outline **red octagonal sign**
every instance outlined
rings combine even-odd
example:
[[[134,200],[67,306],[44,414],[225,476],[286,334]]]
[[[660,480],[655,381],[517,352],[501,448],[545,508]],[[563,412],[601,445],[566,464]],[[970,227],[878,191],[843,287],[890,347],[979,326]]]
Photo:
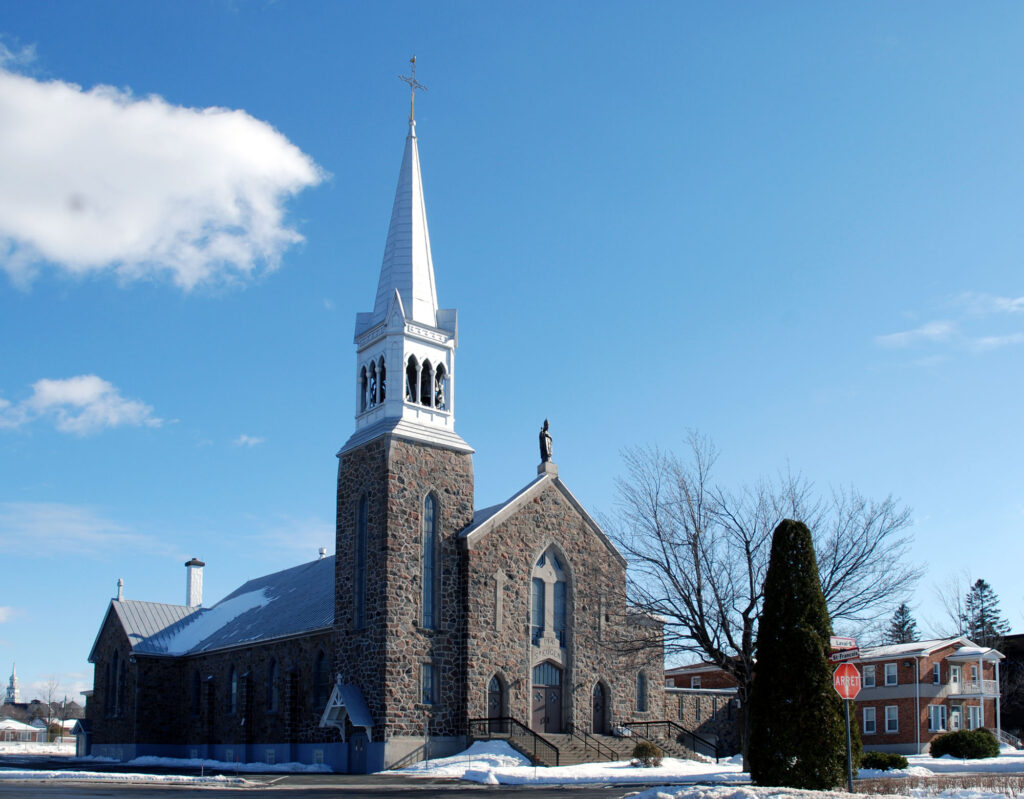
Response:
[[[845,699],[854,699],[859,693],[861,689],[861,676],[859,671],[853,664],[847,663],[840,664],[834,674],[834,687],[841,697]]]

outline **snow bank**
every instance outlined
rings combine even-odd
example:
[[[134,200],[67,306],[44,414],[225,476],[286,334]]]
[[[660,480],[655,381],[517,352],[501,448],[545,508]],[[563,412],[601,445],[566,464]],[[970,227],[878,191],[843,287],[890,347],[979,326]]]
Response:
[[[681,788],[675,787],[664,787],[654,788],[630,795],[630,799],[892,799],[892,796],[885,796],[874,794],[851,794],[840,791],[820,792],[787,788],[765,787],[743,787],[694,786]],[[1007,799],[1003,793],[980,790],[955,790],[938,793],[929,793],[923,789],[915,789],[908,792],[909,796],[933,799]]]
[[[486,774],[496,768],[510,768],[530,766],[530,761],[503,741],[477,741],[461,753],[453,756],[422,761],[404,769],[396,770],[389,773],[401,773],[419,776],[464,778],[487,784],[498,784],[486,782]],[[467,773],[473,773],[478,779],[463,777]]]
[[[206,777],[175,775],[159,775],[136,773],[95,772],[67,770],[50,771],[0,768],[0,780],[15,780],[32,781],[45,780],[132,783],[152,783],[225,786],[237,787],[249,785],[247,781],[238,777],[218,776]]]
[[[261,762],[238,763],[203,759],[173,758],[150,756],[141,756],[127,762],[127,765],[144,766],[201,768],[225,771],[235,771],[251,773],[272,772],[307,773],[331,773],[332,769],[327,764],[306,764],[295,762],[278,763],[272,764]]]
[[[64,757],[74,755],[76,750],[76,743],[72,742],[0,742],[0,754],[47,755]]]
[[[960,759],[947,755],[935,759],[928,755],[913,755],[907,757],[910,768],[904,771],[910,772],[914,769],[922,769],[932,774],[981,773],[1024,773],[1024,750],[1020,751],[1008,747],[1003,749],[998,757],[981,759]],[[881,772],[878,776],[893,776],[893,772]]]

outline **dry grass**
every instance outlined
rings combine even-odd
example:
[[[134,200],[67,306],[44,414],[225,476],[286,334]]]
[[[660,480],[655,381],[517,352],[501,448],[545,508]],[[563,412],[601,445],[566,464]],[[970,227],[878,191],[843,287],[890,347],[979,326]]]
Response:
[[[1002,793],[1008,797],[1015,797],[1024,792],[1024,774],[954,774],[946,775],[895,777],[888,778],[882,777],[855,781],[855,793],[906,795],[910,789],[922,789],[929,794],[937,794],[947,790],[968,789],[982,789],[992,792]]]

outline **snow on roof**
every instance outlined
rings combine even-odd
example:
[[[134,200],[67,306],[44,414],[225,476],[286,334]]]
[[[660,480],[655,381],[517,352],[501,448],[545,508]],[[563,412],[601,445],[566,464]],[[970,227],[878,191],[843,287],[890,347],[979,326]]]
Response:
[[[145,639],[153,635],[196,612],[198,608],[179,605],[133,600],[113,600],[112,606],[122,624],[130,643],[133,647]]]
[[[888,658],[896,658],[906,656],[925,656],[945,647],[961,645],[950,657],[978,657],[1001,658],[1001,654],[992,649],[980,647],[964,636],[933,639],[916,642],[869,647],[865,647],[860,650],[859,660],[874,660]]]
[[[36,728],[28,724],[9,718],[0,719],[0,730],[16,731],[21,732],[36,732]]]
[[[169,655],[184,655],[281,637],[331,627],[334,619],[334,555],[251,580],[210,608],[203,608],[153,635],[134,648],[140,654]]]

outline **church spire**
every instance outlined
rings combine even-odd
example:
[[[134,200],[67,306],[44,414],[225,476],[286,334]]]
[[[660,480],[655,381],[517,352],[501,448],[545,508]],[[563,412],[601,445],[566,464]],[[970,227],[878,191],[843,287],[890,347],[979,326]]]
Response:
[[[412,57],[412,77],[400,76],[403,81],[409,84],[411,94],[409,128],[399,176],[379,279],[373,314],[376,321],[385,318],[397,289],[408,320],[437,327],[437,298],[423,191],[414,115],[414,100],[416,90],[427,90],[415,78],[415,56]]]

